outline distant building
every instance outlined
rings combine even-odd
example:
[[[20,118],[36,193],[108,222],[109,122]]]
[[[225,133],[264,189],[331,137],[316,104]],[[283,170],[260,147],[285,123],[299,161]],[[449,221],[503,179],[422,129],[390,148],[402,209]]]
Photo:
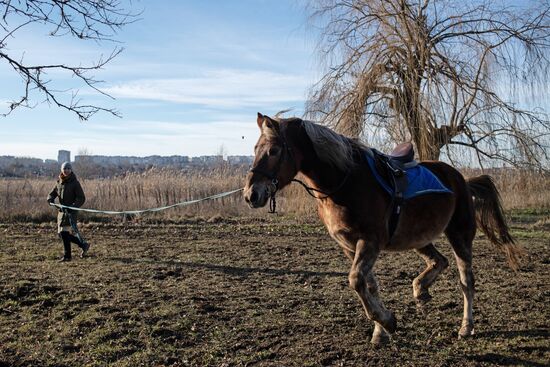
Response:
[[[220,155],[192,157],[175,155],[171,156],[160,156],[156,155],[144,157],[125,156],[75,155],[74,162],[80,169],[87,171],[89,175],[100,177],[114,172],[141,171],[154,167],[167,167],[175,169],[214,168],[226,163],[235,166],[250,166],[253,162],[254,156],[227,156],[226,160]],[[0,177],[26,177],[30,175],[35,176],[50,176],[58,174],[59,164],[66,161],[70,162],[70,151],[58,150],[58,161],[50,159],[44,160],[35,158],[7,156],[0,156]]]
[[[204,156],[192,157],[191,159],[191,163],[195,165],[210,165],[222,163],[224,162],[223,157],[222,155],[214,155],[212,156]]]
[[[75,163],[92,163],[101,166],[109,167],[114,166],[152,166],[161,166],[184,167],[189,163],[190,159],[186,156],[157,156],[159,155],[145,157],[125,156],[113,156],[91,155],[75,155]]]
[[[249,165],[253,163],[254,157],[255,156],[228,156],[227,159],[228,163],[234,165]]]
[[[59,150],[58,153],[58,158],[57,162],[60,164],[62,164],[64,162],[70,162],[70,151],[64,150]]]

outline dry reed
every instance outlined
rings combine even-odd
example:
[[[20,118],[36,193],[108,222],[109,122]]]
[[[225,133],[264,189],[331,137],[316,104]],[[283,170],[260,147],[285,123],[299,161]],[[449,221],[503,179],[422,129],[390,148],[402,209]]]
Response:
[[[163,206],[207,196],[243,187],[245,174],[242,170],[237,170],[227,167],[203,172],[188,173],[167,169],[154,169],[141,173],[130,173],[123,176],[109,179],[80,179],[88,198],[84,207],[105,210],[132,210]],[[0,221],[53,221],[56,211],[47,205],[46,198],[55,183],[55,179],[0,179]],[[499,189],[506,209],[529,208],[550,209],[550,176],[530,171],[508,170],[499,170],[490,173],[494,178]],[[265,209],[253,210],[248,208],[239,193],[232,196],[168,210],[155,214],[147,214],[133,219],[138,220],[179,220],[187,218],[248,217],[267,216]],[[311,219],[316,217],[315,201],[298,185],[291,185],[278,194],[277,209],[282,214]],[[82,219],[96,221],[121,220],[121,217],[83,214]],[[473,170],[464,170],[464,174],[469,177],[480,173]]]
[[[504,208],[508,210],[513,209],[550,209],[550,174],[532,170],[506,169],[502,168],[500,169],[486,170],[485,173],[490,175],[495,179],[496,185],[502,197]],[[467,178],[481,174],[481,170],[467,169],[463,169],[462,172]]]

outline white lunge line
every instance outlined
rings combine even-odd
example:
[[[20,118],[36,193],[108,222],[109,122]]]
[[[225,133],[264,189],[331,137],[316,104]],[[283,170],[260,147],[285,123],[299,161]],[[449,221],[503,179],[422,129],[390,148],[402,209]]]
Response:
[[[111,211],[92,209],[79,208],[52,203],[49,205],[62,209],[68,209],[78,211],[94,213],[99,213],[112,215],[129,214],[140,214],[150,212],[157,212],[176,207],[189,205],[204,201],[216,199],[231,195],[235,193],[239,192],[244,189],[242,188],[210,196],[204,198],[181,202],[167,206],[160,207],[140,210],[122,211]]]

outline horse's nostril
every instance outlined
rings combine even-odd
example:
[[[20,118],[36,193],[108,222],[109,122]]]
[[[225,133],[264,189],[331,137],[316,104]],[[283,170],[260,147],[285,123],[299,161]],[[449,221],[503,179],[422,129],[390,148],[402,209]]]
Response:
[[[258,199],[258,195],[256,191],[252,191],[251,195],[250,196],[250,202],[255,203]]]

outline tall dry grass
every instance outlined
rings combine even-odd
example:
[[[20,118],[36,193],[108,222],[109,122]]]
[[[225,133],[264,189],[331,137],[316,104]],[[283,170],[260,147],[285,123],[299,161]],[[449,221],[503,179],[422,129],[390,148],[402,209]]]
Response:
[[[80,179],[87,197],[84,207],[105,210],[135,210],[163,206],[189,200],[196,199],[243,187],[245,172],[227,167],[205,172],[186,173],[167,169],[153,169],[143,173],[130,173],[122,177],[107,179]],[[0,179],[0,221],[53,221],[57,212],[46,204],[46,199],[48,194],[55,184],[55,179]],[[506,209],[525,208],[535,208],[550,209],[550,176],[529,171],[509,170],[500,170],[489,173],[494,177],[501,194]],[[209,219],[219,217],[250,217],[267,216],[266,209],[252,210],[245,204],[240,193],[228,197],[177,208],[170,209],[156,214],[145,214],[136,220],[178,220],[191,217]],[[315,200],[310,197],[300,185],[294,184],[286,188],[278,195],[277,208],[280,213],[309,219],[316,218]],[[121,217],[84,214],[80,217],[86,221],[121,220]],[[476,175],[481,172],[466,169],[464,173],[467,177]]]
[[[489,175],[495,179],[496,185],[502,197],[504,208],[508,210],[513,209],[550,209],[550,174],[540,172],[531,170],[507,169],[493,169],[482,172]],[[465,169],[461,171],[465,177],[470,177],[482,174],[481,170],[475,169]]]
[[[197,171],[190,174],[182,171],[163,169],[152,169],[142,173],[131,173],[118,177],[107,179],[79,179],[86,195],[86,201],[83,207],[101,210],[112,210],[116,211],[144,209],[163,206],[204,197],[242,187],[244,183],[244,174],[225,167],[207,171]],[[56,214],[55,209],[49,206],[46,201],[48,194],[54,187],[56,178],[49,179],[5,179],[0,181],[0,219],[5,221],[10,220],[23,220],[40,221],[53,219]],[[150,218],[174,219],[199,216],[208,217],[219,215],[229,216],[242,215],[246,208],[240,195],[236,194],[223,198],[172,209],[154,214],[143,215]],[[112,218],[116,220],[122,217],[82,213],[81,218],[97,220]]]

